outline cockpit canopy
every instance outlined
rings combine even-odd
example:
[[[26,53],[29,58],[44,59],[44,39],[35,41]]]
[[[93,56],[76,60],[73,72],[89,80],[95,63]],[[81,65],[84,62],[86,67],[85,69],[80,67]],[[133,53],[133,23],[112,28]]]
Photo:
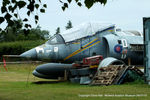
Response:
[[[62,34],[61,34],[65,41],[66,42],[74,41],[75,40],[86,37],[95,35],[97,32],[100,32],[110,28],[114,28],[116,26],[113,24],[107,23],[93,22],[89,22],[87,23],[83,23],[77,26],[72,28],[69,30],[64,31]]]
[[[45,43],[50,44],[64,44],[65,42],[63,38],[60,34],[56,34],[54,35]]]
[[[110,28],[114,28],[116,26],[113,24],[104,23],[94,22],[87,22],[89,23],[84,23],[70,29],[65,31],[64,32],[60,34],[56,34],[48,41],[46,42],[49,44],[65,43],[73,41],[79,39],[89,36],[95,35],[97,32],[100,32]]]

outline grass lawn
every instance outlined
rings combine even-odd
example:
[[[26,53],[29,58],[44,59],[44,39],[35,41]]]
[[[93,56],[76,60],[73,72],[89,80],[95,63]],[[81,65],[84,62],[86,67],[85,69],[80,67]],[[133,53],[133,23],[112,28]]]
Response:
[[[150,100],[150,87],[146,84],[135,84],[133,83],[120,85],[102,86],[91,86],[85,85],[73,84],[69,82],[59,82],[52,80],[47,80],[36,78],[30,73],[34,70],[33,69],[38,65],[36,64],[7,64],[8,72],[5,71],[2,65],[0,65],[0,100]]]

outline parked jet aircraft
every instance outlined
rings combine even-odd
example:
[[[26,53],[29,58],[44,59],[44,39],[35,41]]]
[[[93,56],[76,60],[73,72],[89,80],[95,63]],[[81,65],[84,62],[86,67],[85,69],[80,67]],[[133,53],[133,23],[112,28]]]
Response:
[[[88,23],[84,23],[64,32],[60,34],[56,34],[52,37],[44,44],[40,46],[34,48],[20,55],[21,57],[25,57],[33,59],[41,59],[39,60],[46,59],[50,61],[50,62],[54,62],[56,63],[52,63],[44,64],[39,66],[33,71],[33,75],[43,78],[49,78],[56,79],[60,76],[64,75],[64,70],[72,68],[72,64],[66,64],[68,63],[72,63],[76,61],[81,61],[83,58],[98,55],[102,55],[104,59],[108,57],[113,57],[119,60],[123,60],[126,64],[128,60],[130,57],[131,64],[136,65],[142,65],[143,63],[143,38],[139,32],[133,31],[124,31],[116,30],[114,24],[107,24],[95,22],[90,22]],[[61,63],[66,63],[64,64]]]

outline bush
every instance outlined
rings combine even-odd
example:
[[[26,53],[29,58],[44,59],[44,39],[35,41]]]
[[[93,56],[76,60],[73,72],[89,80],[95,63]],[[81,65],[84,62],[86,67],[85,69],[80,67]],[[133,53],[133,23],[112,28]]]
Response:
[[[2,55],[19,55],[24,52],[35,47],[44,43],[46,42],[43,40],[39,40],[37,41],[22,41],[10,42],[6,42],[0,43],[0,57],[2,57]]]

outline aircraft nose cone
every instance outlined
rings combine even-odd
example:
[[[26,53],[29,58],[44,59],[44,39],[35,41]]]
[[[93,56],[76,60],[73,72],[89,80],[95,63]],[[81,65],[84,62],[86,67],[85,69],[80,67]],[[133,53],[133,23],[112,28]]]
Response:
[[[27,51],[21,54],[20,57],[29,58],[36,58],[37,56],[36,50],[34,48],[32,49]]]

